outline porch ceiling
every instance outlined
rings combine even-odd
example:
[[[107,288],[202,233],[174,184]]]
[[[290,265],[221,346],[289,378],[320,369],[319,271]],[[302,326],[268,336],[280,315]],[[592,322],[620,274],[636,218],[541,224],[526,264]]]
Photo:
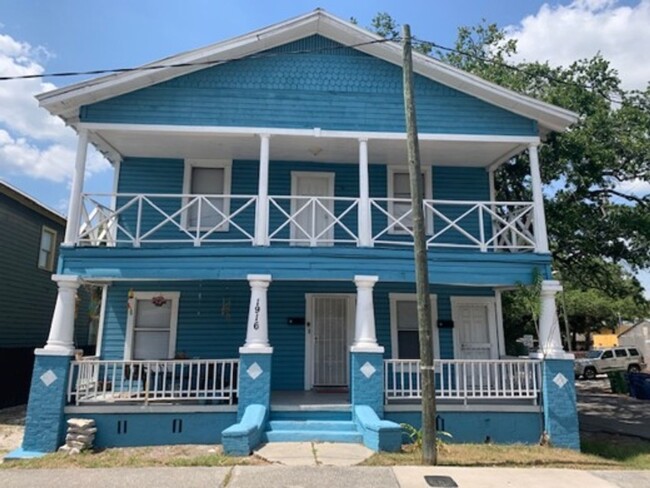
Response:
[[[127,129],[108,129],[92,130],[94,137],[98,136],[123,157],[139,157],[221,159],[238,159],[255,160],[259,158],[260,143],[258,135],[253,133],[229,134],[216,134],[200,130],[193,131],[189,130],[180,131],[166,130],[135,131]],[[527,147],[528,141],[515,137],[511,139],[474,136],[425,135],[420,138],[421,161],[425,164],[485,167],[501,163]],[[358,161],[358,137],[329,135],[325,137],[313,135],[277,135],[273,134],[270,145],[271,159],[288,161],[349,163]],[[406,162],[406,141],[395,135],[370,137],[368,144],[370,164],[402,164]]]

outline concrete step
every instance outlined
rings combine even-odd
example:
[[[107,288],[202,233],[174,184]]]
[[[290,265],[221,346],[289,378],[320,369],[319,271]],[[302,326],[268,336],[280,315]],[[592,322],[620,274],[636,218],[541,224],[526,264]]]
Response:
[[[334,421],[311,420],[272,420],[269,424],[268,431],[329,431],[352,432],[356,432],[357,430],[355,423],[351,421],[333,420]]]
[[[363,437],[360,433],[349,431],[320,431],[298,430],[280,430],[276,431],[267,431],[264,435],[266,442],[330,442],[353,443],[363,443]]]
[[[351,409],[343,410],[334,410],[330,411],[322,410],[315,411],[311,410],[274,410],[272,407],[270,414],[270,420],[275,421],[350,421],[352,417]]]

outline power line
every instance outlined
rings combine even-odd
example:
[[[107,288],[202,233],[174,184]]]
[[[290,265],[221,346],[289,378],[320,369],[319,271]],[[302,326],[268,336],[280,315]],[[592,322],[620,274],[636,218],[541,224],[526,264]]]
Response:
[[[612,103],[618,104],[622,104],[623,100],[610,98],[611,96],[596,90],[592,87],[570,80],[564,80],[546,73],[531,73],[522,67],[509,64],[499,60],[456,49],[441,45],[432,41],[424,40],[414,37],[414,42],[420,45],[424,45],[432,49],[435,48],[440,50],[457,54],[518,72],[530,78],[543,78],[549,81],[556,83],[574,87],[584,89],[600,96]],[[444,60],[433,56],[429,53],[428,55],[442,62],[447,62]]]
[[[229,58],[209,61],[178,63],[162,64],[132,67],[101,69],[82,71],[73,71],[33,74],[13,76],[0,76],[0,81],[6,81],[45,78],[111,74],[142,71],[147,71],[170,68],[201,67],[207,67],[221,65],[237,61],[248,59],[255,59],[279,56],[282,55],[295,55],[315,53],[342,49],[355,48],[370,45],[395,41],[396,39],[380,39],[356,44],[346,45],[331,46],[314,49],[308,49],[283,52],[268,52],[256,53],[235,58]]]

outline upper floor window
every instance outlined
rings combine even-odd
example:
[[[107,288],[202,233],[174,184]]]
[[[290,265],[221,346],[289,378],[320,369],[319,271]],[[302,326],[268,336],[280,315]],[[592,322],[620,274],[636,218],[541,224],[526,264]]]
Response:
[[[54,266],[55,254],[57,238],[57,232],[43,225],[41,233],[40,245],[39,249],[38,268],[53,272]]]
[[[388,192],[388,199],[403,200],[401,201],[388,200],[388,211],[394,218],[400,221],[391,228],[390,233],[395,234],[403,234],[407,233],[407,229],[411,230],[413,226],[413,221],[411,207],[410,176],[407,168],[399,168],[389,167],[387,188]],[[423,192],[422,197],[426,199],[432,199],[432,188],[431,167],[423,168],[422,175],[422,188]],[[431,233],[433,226],[433,215],[425,210],[425,215],[426,229],[427,233]]]
[[[194,230],[198,229],[208,231],[228,231],[229,198],[231,182],[231,160],[185,160],[184,189],[186,210],[183,214],[184,226]],[[188,195],[201,195],[201,198],[193,198]]]

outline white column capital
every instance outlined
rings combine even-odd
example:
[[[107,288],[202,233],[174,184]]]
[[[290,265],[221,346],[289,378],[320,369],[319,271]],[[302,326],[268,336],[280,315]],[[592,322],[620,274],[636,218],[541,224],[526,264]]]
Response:
[[[541,284],[541,294],[555,294],[563,290],[563,286],[559,281],[555,280],[543,280]]]
[[[359,139],[358,137],[358,142],[361,143],[366,143],[370,140],[369,139],[368,137],[360,137]]]
[[[379,279],[379,277],[375,275],[355,275],[354,278],[355,285],[359,288],[373,288]]]
[[[66,288],[77,289],[81,285],[82,281],[79,276],[75,275],[55,274],[50,278],[56,282],[59,288]]]
[[[540,141],[538,140],[539,141],[531,142],[528,145],[528,149],[537,148],[540,146]]]
[[[258,136],[262,139],[269,139],[271,138],[271,134],[269,133],[259,133]]]
[[[254,287],[268,288],[272,280],[272,275],[268,274],[250,274],[246,276],[251,287],[256,286]]]

